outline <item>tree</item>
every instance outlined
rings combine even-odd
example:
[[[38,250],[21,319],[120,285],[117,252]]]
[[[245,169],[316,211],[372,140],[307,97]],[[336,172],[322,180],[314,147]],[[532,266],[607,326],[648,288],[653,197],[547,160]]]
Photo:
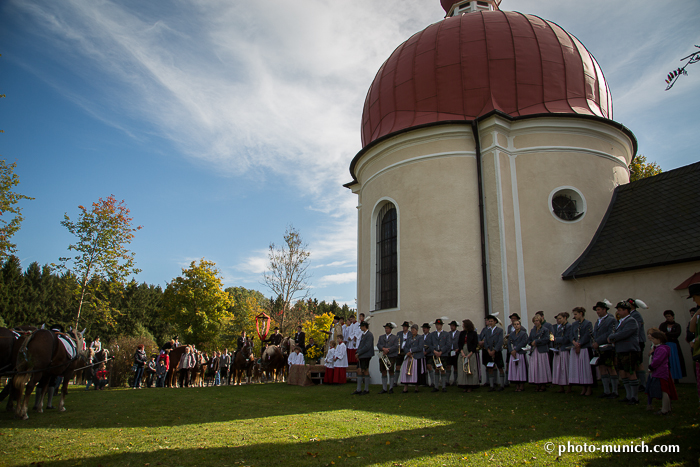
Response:
[[[630,171],[630,182],[636,181],[662,173],[661,167],[655,162],[647,162],[646,157],[640,154],[635,157],[629,167]]]
[[[104,279],[123,284],[130,275],[141,271],[135,267],[134,253],[130,252],[127,248],[134,236],[135,231],[140,230],[142,226],[132,227],[133,221],[123,199],[118,203],[113,194],[106,199],[101,198],[88,209],[81,205],[78,220],[73,222],[66,213],[61,224],[79,239],[77,243],[69,245],[68,250],[78,252],[77,256],[60,258],[61,264],[56,268],[67,268],[66,263],[73,261],[72,272],[78,277],[80,298],[75,323],[77,328],[90,283],[99,284],[101,280],[93,281],[93,279]],[[94,305],[98,303],[98,299],[94,294],[91,298]]]
[[[174,279],[168,284],[163,297],[163,304],[164,318],[172,321],[180,332],[183,342],[198,345],[202,344],[207,345],[215,341],[223,329],[233,317],[229,310],[234,303],[229,294],[223,290],[223,284],[215,264],[202,258],[198,264],[193,260],[188,269],[182,269],[182,275]]]
[[[33,200],[34,198],[18,193],[12,190],[20,183],[19,176],[13,172],[16,167],[16,162],[8,165],[4,159],[0,159],[0,259],[4,258],[16,252],[16,245],[10,241],[12,236],[20,229],[23,218],[20,207],[16,205],[23,199],[29,200]],[[8,218],[5,214],[9,214]]]
[[[286,317],[292,303],[296,299],[305,299],[308,294],[310,276],[307,271],[310,254],[307,244],[303,243],[299,232],[291,225],[286,228],[284,236],[284,245],[278,248],[274,243],[270,243],[268,252],[269,262],[268,270],[264,274],[264,283],[277,297],[281,298],[283,305],[279,318],[279,326],[283,332],[286,331]]]

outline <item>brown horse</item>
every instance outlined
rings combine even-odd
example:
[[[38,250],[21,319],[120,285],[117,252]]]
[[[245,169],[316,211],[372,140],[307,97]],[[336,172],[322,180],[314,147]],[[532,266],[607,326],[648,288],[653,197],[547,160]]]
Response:
[[[32,326],[21,326],[12,329],[4,328],[0,328],[0,367],[0,375],[5,374],[13,374],[19,350],[23,343],[36,328]],[[18,400],[20,393],[14,387],[12,377],[0,393],[0,401],[4,400],[6,396],[9,397],[6,409],[9,412],[14,410],[14,401]],[[8,343],[10,348],[8,353]]]
[[[182,356],[185,352],[187,347],[186,345],[182,345],[172,349],[169,355],[169,367],[168,371],[166,375],[165,386],[175,388],[177,384],[179,365]]]
[[[67,334],[41,329],[32,333],[24,342],[19,351],[15,368],[17,373],[14,377],[14,387],[20,391],[26,385],[24,395],[18,402],[15,412],[16,418],[28,419],[27,408],[31,394],[38,383],[41,392],[35,403],[35,407],[41,414],[43,407],[43,398],[49,385],[49,381],[54,377],[63,376],[62,392],[59,404],[59,411],[65,411],[64,403],[68,390],[68,383],[77,368],[88,360],[87,353],[84,347],[83,334],[76,331]],[[71,356],[60,341],[59,335],[73,343],[75,356]]]
[[[269,345],[264,350],[261,361],[261,368],[266,376],[266,382],[272,379],[273,382],[284,381],[284,375],[286,364],[286,359],[280,347],[275,345]]]
[[[253,365],[255,364],[255,359],[253,353],[253,348],[252,344],[246,344],[240,351],[236,353],[232,366],[232,370],[234,373],[234,385],[241,385],[243,375],[245,372],[247,384],[250,384],[250,380],[251,378]]]

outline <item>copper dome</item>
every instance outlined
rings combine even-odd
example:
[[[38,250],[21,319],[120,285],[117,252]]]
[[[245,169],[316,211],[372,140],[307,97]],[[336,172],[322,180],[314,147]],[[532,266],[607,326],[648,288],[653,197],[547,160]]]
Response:
[[[496,110],[514,117],[539,114],[569,114],[592,115],[612,119],[612,99],[600,66],[580,41],[557,25],[533,15],[500,11],[484,11],[449,17],[417,33],[397,48],[379,70],[366,96],[362,120],[362,147],[384,136],[420,125],[448,121],[470,121]]]

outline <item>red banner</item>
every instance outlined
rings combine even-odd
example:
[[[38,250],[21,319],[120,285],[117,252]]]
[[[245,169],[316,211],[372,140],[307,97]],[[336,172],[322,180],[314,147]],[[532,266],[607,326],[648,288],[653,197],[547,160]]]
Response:
[[[256,326],[256,330],[259,337],[261,341],[265,339],[268,335],[270,326],[271,318],[267,314],[263,312],[255,317]],[[261,335],[260,329],[260,325],[259,320],[263,321],[262,327],[263,326],[264,331]]]

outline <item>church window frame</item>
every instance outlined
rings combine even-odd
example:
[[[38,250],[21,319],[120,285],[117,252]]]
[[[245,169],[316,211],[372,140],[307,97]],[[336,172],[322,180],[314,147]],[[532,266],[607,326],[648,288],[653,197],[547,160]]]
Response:
[[[586,200],[581,191],[572,186],[561,186],[554,189],[550,194],[548,200],[548,208],[553,217],[559,221],[567,224],[576,223],[580,221],[584,218],[587,211],[587,205]]]
[[[372,259],[371,290],[372,304],[374,308],[373,312],[381,312],[399,309],[400,305],[400,212],[397,204],[393,199],[383,198],[376,203],[372,218]]]

